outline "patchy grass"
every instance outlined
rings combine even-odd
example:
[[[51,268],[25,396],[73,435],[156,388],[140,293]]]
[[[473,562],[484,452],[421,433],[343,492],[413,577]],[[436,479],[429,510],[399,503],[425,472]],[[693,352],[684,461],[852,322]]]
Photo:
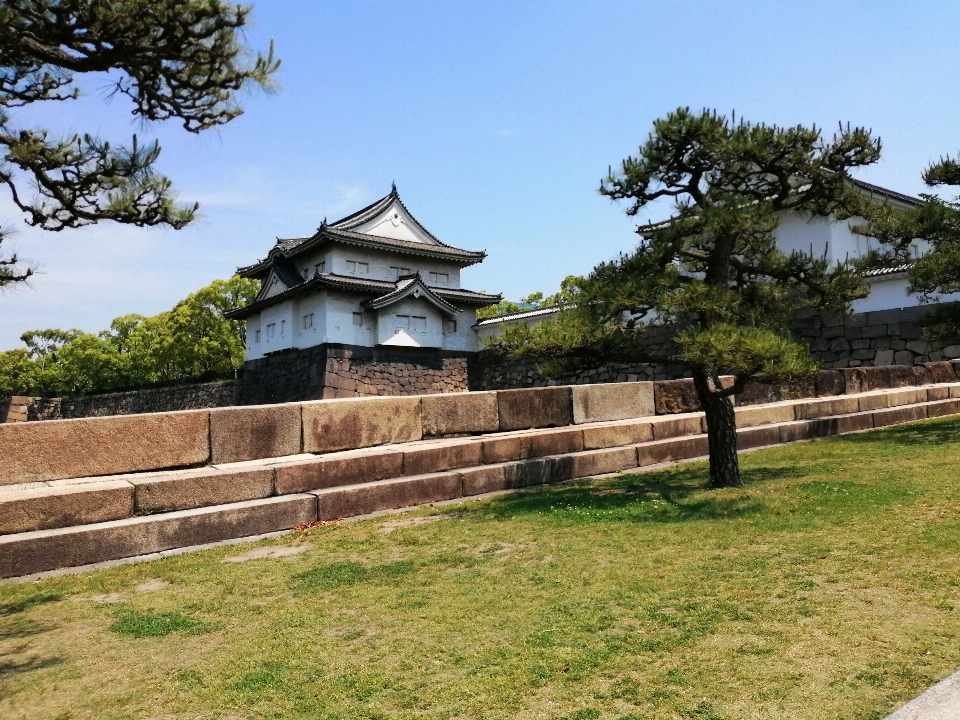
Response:
[[[0,718],[225,718],[611,720],[878,719],[960,665],[960,419],[945,419],[752,453],[741,458],[748,486],[738,490],[708,491],[704,464],[465,503],[455,514],[427,524],[377,520],[321,527],[260,544],[308,546],[303,553],[226,563],[238,550],[231,547],[0,589]]]

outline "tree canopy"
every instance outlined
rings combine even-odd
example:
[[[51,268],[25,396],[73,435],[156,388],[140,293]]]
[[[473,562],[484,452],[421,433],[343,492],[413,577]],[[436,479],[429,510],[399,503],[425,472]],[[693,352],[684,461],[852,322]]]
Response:
[[[805,346],[790,339],[787,319],[800,308],[846,311],[851,300],[865,296],[866,290],[856,268],[808,253],[779,251],[774,234],[784,212],[810,217],[846,217],[861,211],[864,200],[848,182],[848,171],[877,161],[881,145],[866,129],[845,127],[826,140],[817,127],[781,127],[747,122],[708,111],[696,113],[682,107],[656,122],[646,143],[600,183],[600,194],[628,202],[627,215],[668,210],[667,219],[638,225],[638,249],[599,266],[574,285],[558,319],[528,328],[518,325],[505,329],[501,347],[514,353],[533,354],[566,364],[573,362],[597,364],[613,360],[688,364],[708,423],[712,485],[740,485],[732,396],[742,391],[748,380],[762,373],[774,380],[792,380],[812,373],[816,367]],[[645,331],[664,326],[675,332],[672,352],[653,354],[641,342]],[[732,383],[722,382],[721,375],[732,375]]]
[[[128,145],[116,145],[87,133],[56,137],[47,129],[22,127],[15,122],[16,111],[35,103],[69,101],[79,97],[76,76],[97,73],[107,80],[114,94],[124,95],[133,103],[132,116],[142,121],[178,120],[186,131],[194,133],[223,125],[242,113],[236,93],[251,85],[272,89],[271,75],[280,67],[272,49],[252,59],[240,35],[249,18],[249,9],[214,0],[6,0],[0,6],[0,180],[29,225],[54,232],[107,220],[139,226],[165,225],[180,229],[194,218],[198,206],[177,204],[171,181],[154,170],[161,149],[157,143],[140,144],[135,134]],[[0,255],[0,287],[27,279],[34,272],[13,254]]]
[[[244,322],[223,318],[224,312],[252,303],[259,290],[259,282],[234,276],[227,281],[217,280],[179,302],[171,310],[149,317],[131,313],[114,319],[109,329],[96,334],[75,330],[48,329],[26,332],[21,338],[26,348],[0,352],[0,397],[14,395],[74,396],[161,384],[171,384],[231,376],[243,365],[245,352]]]

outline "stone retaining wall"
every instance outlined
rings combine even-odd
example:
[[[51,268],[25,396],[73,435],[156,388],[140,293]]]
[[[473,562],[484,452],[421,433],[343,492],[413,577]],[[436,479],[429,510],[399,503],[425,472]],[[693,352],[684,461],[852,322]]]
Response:
[[[241,376],[238,397],[240,404],[252,404],[286,402],[314,399],[376,395],[409,395],[464,391],[468,389],[467,376],[468,354],[421,348],[372,348],[331,344],[312,348],[289,350],[247,363]]]
[[[835,313],[806,312],[798,315],[790,325],[794,338],[808,345],[811,353],[826,368],[832,369],[874,366],[909,365],[960,358],[960,340],[929,342],[923,340],[918,320],[936,306],[929,305],[891,310],[853,314],[845,318]],[[484,390],[646,380],[666,380],[689,377],[689,369],[682,364],[614,363],[564,374],[556,377],[546,377],[537,369],[543,358],[504,356],[493,350],[483,350],[471,364],[470,389]],[[658,330],[640,342],[640,346],[651,352],[670,351],[668,331]]]

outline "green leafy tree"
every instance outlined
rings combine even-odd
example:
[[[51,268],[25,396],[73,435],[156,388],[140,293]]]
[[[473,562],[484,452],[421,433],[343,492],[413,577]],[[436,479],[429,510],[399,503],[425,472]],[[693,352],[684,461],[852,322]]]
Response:
[[[72,396],[134,388],[160,383],[190,382],[207,377],[233,376],[243,363],[245,352],[242,322],[223,318],[226,311],[247,305],[254,300],[259,288],[259,282],[235,276],[226,281],[217,280],[181,301],[172,309],[151,317],[132,314],[116,318],[108,330],[95,335],[76,330],[55,330],[29,331],[20,337],[27,348],[0,353],[0,396],[18,394],[53,396]]]
[[[682,108],[655,122],[649,140],[601,183],[600,193],[614,199],[629,201],[628,216],[656,210],[669,202],[672,210],[666,220],[638,226],[639,248],[599,267],[567,288],[568,301],[555,321],[532,327],[508,327],[503,340],[505,350],[554,358],[554,363],[625,361],[688,364],[708,425],[711,484],[716,487],[740,486],[733,396],[742,391],[749,379],[762,374],[774,380],[790,380],[809,375],[816,367],[805,346],[790,340],[787,318],[801,307],[846,311],[851,300],[866,295],[861,278],[852,268],[803,253],[785,254],[777,249],[774,232],[784,211],[810,216],[849,216],[863,203],[847,181],[848,170],[877,161],[881,145],[864,129],[843,128],[827,141],[817,128],[785,128],[732,120],[708,110],[697,114]],[[652,355],[641,342],[644,333],[663,326],[675,332],[673,354]],[[721,382],[721,375],[731,375],[732,383]]]
[[[944,199],[932,193],[921,194],[924,203],[908,209],[894,207],[887,203],[871,205],[864,214],[869,221],[853,228],[858,233],[876,238],[882,245],[865,257],[860,264],[863,269],[908,265],[908,292],[917,293],[923,303],[938,303],[941,296],[960,292],[960,198]],[[930,340],[943,340],[954,342],[960,339],[960,308],[952,304],[937,307],[922,320],[925,337]],[[960,164],[949,156],[928,167],[921,175],[928,187],[960,186]]]
[[[133,103],[132,115],[145,121],[178,120],[186,131],[196,133],[225,124],[241,114],[236,93],[252,85],[272,89],[271,77],[280,64],[270,51],[251,60],[240,35],[248,21],[249,9],[214,0],[6,0],[0,4],[0,179],[29,224],[52,232],[108,220],[140,226],[167,225],[179,229],[193,220],[198,206],[177,205],[170,181],[153,169],[160,152],[157,142],[142,146],[135,135],[128,146],[117,146],[86,133],[57,138],[47,130],[23,128],[14,122],[15,111],[35,103],[69,101],[80,96],[75,77],[94,73],[107,81],[115,94],[127,96]],[[14,255],[0,256],[0,287],[27,279],[33,272]]]

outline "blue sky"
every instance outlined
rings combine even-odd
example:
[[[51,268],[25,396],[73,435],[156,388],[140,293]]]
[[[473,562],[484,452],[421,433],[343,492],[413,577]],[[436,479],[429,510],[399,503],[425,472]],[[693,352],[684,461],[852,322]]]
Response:
[[[121,313],[158,313],[197,288],[263,256],[276,238],[311,234],[324,217],[335,220],[386,194],[394,180],[411,212],[446,243],[490,253],[486,262],[463,273],[464,286],[517,298],[536,290],[554,291],[564,276],[584,272],[634,245],[633,222],[618,205],[597,194],[598,180],[646,138],[653,120],[680,106],[707,107],[774,124],[816,123],[830,131],[841,121],[868,126],[884,140],[883,160],[859,177],[906,193],[923,191],[918,173],[933,159],[960,148],[960,4],[953,2],[684,2],[398,1],[258,0],[248,38],[252,46],[264,49],[272,37],[283,63],[278,94],[245,97],[246,115],[218,131],[194,137],[169,124],[143,126],[132,119],[123,98],[105,98],[105,79],[87,81],[85,100],[16,114],[21,124],[44,123],[60,132],[89,131],[123,142],[133,133],[162,141],[160,168],[174,180],[183,200],[200,200],[202,218],[183,232],[108,225],[48,234],[27,228],[0,190],[0,221],[16,230],[12,243],[42,269],[28,287],[0,294],[0,349],[19,347],[19,334],[29,329],[56,327],[99,331]]]

